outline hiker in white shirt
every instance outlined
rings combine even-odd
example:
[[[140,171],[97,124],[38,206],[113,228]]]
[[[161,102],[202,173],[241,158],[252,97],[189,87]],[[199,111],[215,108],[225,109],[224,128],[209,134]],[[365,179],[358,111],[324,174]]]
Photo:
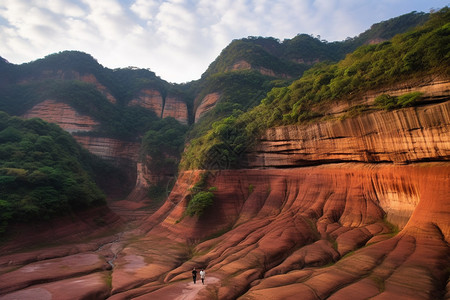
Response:
[[[203,285],[204,283],[206,273],[204,269],[203,268],[200,272],[200,275],[201,279]]]

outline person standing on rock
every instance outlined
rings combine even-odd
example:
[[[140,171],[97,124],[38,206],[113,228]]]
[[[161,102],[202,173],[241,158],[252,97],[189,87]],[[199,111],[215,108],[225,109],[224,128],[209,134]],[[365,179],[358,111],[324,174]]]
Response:
[[[204,282],[206,273],[204,269],[203,268],[200,272],[200,275],[203,286],[204,284]]]
[[[197,272],[195,268],[195,266],[192,271],[192,275],[194,284],[196,284]]]

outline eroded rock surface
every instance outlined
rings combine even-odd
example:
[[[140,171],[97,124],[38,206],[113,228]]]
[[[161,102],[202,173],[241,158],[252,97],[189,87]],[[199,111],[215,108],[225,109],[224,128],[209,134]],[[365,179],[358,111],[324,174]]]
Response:
[[[48,122],[55,123],[65,130],[71,133],[78,132],[88,132],[93,130],[100,124],[90,117],[79,113],[68,104],[49,99],[36,105],[25,113],[22,117],[27,118],[40,118]]]
[[[196,109],[195,114],[195,121],[196,123],[200,120],[202,116],[214,108],[220,98],[220,94],[218,93],[212,93],[208,94],[201,100],[199,105]]]
[[[181,99],[177,97],[172,96],[168,96],[165,100],[163,113],[162,114],[162,118],[171,117],[175,118],[178,121],[183,124],[187,125],[188,123],[188,112],[186,103]]]
[[[81,145],[92,153],[98,156],[107,160],[113,161],[118,159],[127,160],[131,162],[136,163],[138,157],[140,144],[135,142],[130,142],[122,141],[117,139],[102,137],[78,136],[73,136]]]
[[[373,297],[392,298],[433,299],[441,294],[449,274],[439,266],[449,264],[448,241],[450,237],[448,219],[450,166],[446,163],[428,163],[408,166],[345,164],[278,170],[251,170],[223,171],[210,175],[208,185],[218,187],[215,200],[216,206],[200,218],[182,217],[188,193],[185,189],[199,178],[198,172],[187,172],[182,175],[165,205],[147,221],[152,225],[146,238],[128,246],[127,253],[133,253],[145,244],[148,261],[160,261],[161,257],[157,246],[149,242],[159,236],[172,251],[170,258],[179,257],[170,263],[171,267],[155,266],[145,278],[158,277],[154,272],[160,271],[159,283],[166,282],[165,288],[169,293],[172,283],[190,279],[190,270],[194,267],[206,267],[208,273],[220,278],[220,282],[199,293],[196,299],[209,299],[213,293],[221,299],[235,299],[241,295],[244,299],[283,299],[296,298],[300,292],[307,299],[332,297],[337,299]],[[388,202],[391,194],[397,194],[402,198],[420,199],[413,210],[402,212],[400,218],[396,210],[384,212],[383,205]],[[114,281],[119,286],[128,286],[131,291],[130,281],[150,298],[156,283],[141,283],[142,273],[147,266],[143,265],[132,273],[128,268],[127,282]],[[428,206],[424,215],[415,211],[422,206]],[[402,229],[397,235],[392,223]],[[390,185],[389,192],[378,187]],[[200,241],[213,236],[222,233],[219,237]],[[405,215],[410,215],[409,221],[405,223]],[[181,261],[184,252],[186,261]],[[121,269],[126,272],[126,264]]]
[[[163,98],[160,92],[156,90],[152,89],[145,89],[140,92],[138,96],[130,101],[128,105],[132,106],[135,105],[143,107],[150,110],[154,111],[155,113],[158,117],[162,117],[163,105]]]
[[[340,121],[321,122],[312,125],[276,127],[268,129],[263,135],[260,142],[248,156],[250,167],[285,167],[326,163],[333,162],[382,162],[407,163],[417,161],[450,160],[450,136],[449,132],[450,120],[450,101],[440,104],[423,107],[411,108],[389,112],[378,112]]]

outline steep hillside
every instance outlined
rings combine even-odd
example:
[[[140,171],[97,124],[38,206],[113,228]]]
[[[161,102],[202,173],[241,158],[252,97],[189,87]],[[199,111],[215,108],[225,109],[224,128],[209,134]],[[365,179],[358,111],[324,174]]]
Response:
[[[428,19],[429,14],[413,12],[389,20],[372,25],[372,27],[358,36],[339,42],[328,42],[306,34],[299,34],[295,37],[291,39],[286,39],[282,42],[272,37],[250,37],[234,41],[224,49],[217,59],[212,63],[202,77],[205,78],[214,74],[235,70],[254,69],[266,75],[271,75],[275,77],[299,77],[309,66],[318,62],[329,61],[337,61],[343,59],[347,53],[353,52],[356,48],[365,44],[379,43],[390,39],[397,34],[405,32],[417,26],[422,24]]]

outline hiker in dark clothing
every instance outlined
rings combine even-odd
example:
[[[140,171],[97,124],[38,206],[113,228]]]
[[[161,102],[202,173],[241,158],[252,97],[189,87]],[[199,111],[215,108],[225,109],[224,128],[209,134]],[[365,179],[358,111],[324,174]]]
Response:
[[[192,271],[192,275],[194,284],[196,283],[197,272],[195,268],[195,266]]]

